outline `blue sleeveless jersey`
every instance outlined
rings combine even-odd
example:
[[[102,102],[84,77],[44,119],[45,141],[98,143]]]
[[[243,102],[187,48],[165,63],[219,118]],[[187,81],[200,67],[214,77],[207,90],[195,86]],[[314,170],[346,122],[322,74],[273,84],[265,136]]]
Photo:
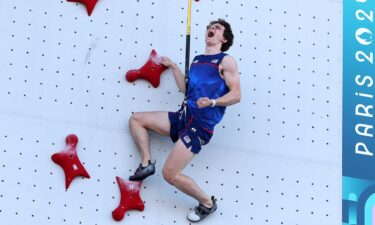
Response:
[[[186,101],[188,109],[193,116],[200,121],[205,124],[208,128],[213,130],[214,126],[221,121],[225,112],[226,106],[207,107],[202,109],[198,108],[197,100],[202,97],[207,97],[210,99],[216,99],[224,95],[229,92],[229,88],[227,87],[224,79],[220,76],[219,69],[219,65],[226,54],[224,53],[220,53],[213,55],[199,55],[195,57],[191,65],[190,70],[188,84],[188,88],[186,94]]]

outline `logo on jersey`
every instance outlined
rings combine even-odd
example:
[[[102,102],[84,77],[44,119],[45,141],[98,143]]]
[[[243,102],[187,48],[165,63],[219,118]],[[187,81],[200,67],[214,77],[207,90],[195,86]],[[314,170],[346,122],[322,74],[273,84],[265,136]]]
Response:
[[[210,61],[215,64],[218,63],[219,60],[218,59],[214,59]]]
[[[200,144],[201,145],[205,145],[207,143],[205,141],[198,136],[198,137]]]
[[[185,141],[187,144],[191,142],[191,138],[190,140],[189,135],[188,137],[187,135],[183,137]]]
[[[198,63],[198,60],[194,60],[193,63]]]

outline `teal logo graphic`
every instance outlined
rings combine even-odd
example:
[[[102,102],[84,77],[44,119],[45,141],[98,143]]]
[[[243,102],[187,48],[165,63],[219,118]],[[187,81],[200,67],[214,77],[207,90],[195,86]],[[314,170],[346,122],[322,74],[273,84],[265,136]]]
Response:
[[[375,0],[344,0],[343,35],[343,84],[342,143],[343,158],[342,177],[342,225],[375,225],[375,119],[375,44],[373,41],[373,34],[375,34],[375,12]]]
[[[343,221],[343,225],[373,225],[375,221],[375,182],[359,179],[347,177],[343,177],[343,185],[347,187],[343,192],[343,205],[342,209]]]
[[[364,45],[368,45],[372,43],[373,39],[373,35],[371,31],[369,29],[365,28],[360,28],[356,31],[355,35],[356,39],[360,44]]]

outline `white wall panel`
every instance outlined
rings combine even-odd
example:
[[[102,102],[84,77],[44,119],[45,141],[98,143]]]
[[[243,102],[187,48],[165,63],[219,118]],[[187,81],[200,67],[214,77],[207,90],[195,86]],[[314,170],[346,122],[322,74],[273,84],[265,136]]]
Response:
[[[145,81],[129,83],[123,78],[127,70],[140,68],[145,62],[153,48],[160,54],[168,56],[184,69],[186,18],[187,1],[115,0],[100,0],[89,18],[83,5],[56,0],[0,1],[0,224],[117,224],[111,217],[111,211],[117,207],[120,198],[115,176],[127,178],[139,164],[139,158],[128,128],[128,119],[132,112],[154,110],[177,111],[182,100],[170,71],[163,73],[159,87],[155,89]],[[235,35],[235,43],[228,53],[235,57],[239,67],[242,89],[242,100],[240,104],[228,108],[224,119],[216,128],[214,137],[186,170],[206,191],[219,199],[218,213],[201,224],[322,224],[326,225],[337,224],[341,221],[341,124],[342,2],[325,0],[312,1],[292,0],[278,1],[274,0],[230,1],[209,0],[193,2],[191,55],[204,52],[204,30],[209,21],[221,17],[231,22]],[[147,179],[142,185],[141,196],[145,203],[145,212],[130,211],[121,223],[134,224],[189,224],[185,218],[186,212],[197,204],[162,180],[161,167],[173,145],[169,139],[151,133],[153,154],[157,161],[156,175]],[[65,136],[74,132],[79,138],[77,152],[90,175],[90,179],[77,178],[65,192],[63,171],[49,159],[52,154],[65,148]]]

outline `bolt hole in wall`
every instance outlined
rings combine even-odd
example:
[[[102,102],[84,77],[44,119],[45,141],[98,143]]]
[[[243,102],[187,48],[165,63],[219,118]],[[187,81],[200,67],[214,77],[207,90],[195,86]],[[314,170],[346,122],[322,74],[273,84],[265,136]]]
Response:
[[[128,119],[133,112],[161,110],[177,111],[184,95],[178,91],[171,71],[163,72],[158,89],[142,79],[130,84],[125,79],[125,73],[144,64],[153,48],[160,54],[168,56],[184,71],[186,19],[187,1],[98,1],[90,17],[83,5],[65,1],[16,1],[0,1],[0,60],[1,64],[0,89],[0,201],[0,224],[117,224],[111,217],[111,211],[117,206],[120,199],[116,176],[126,178],[133,173],[140,160],[128,128]],[[206,224],[336,224],[340,222],[341,156],[341,104],[342,2],[325,0],[311,1],[221,1],[192,1],[191,56],[204,52],[204,32],[209,21],[219,18],[227,19],[232,25],[235,36],[234,46],[227,52],[237,60],[242,90],[242,103],[228,108],[223,120],[215,129],[215,135],[186,169],[185,173],[193,177],[206,191],[218,198],[218,210],[213,217],[207,219]],[[169,139],[150,133],[153,157],[157,160],[156,174],[142,183],[141,196],[145,204],[144,212],[132,211],[126,212],[124,224],[188,224],[185,213],[195,206],[195,202],[165,182],[161,173],[162,165],[173,145]],[[65,137],[72,132],[79,137],[77,153],[91,177],[75,179],[66,191],[63,171],[50,159],[51,155],[65,148]]]

